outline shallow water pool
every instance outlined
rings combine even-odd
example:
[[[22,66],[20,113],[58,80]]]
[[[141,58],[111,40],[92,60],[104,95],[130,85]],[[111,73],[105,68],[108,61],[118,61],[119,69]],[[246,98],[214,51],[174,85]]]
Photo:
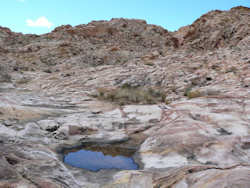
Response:
[[[132,157],[125,156],[121,155],[112,156],[112,155],[105,154],[101,151],[94,151],[81,149],[81,150],[76,151],[72,152],[69,153],[64,156],[64,163],[65,163],[71,166],[86,169],[92,171],[98,171],[102,169],[111,169],[130,170],[135,170],[139,167],[135,162]]]

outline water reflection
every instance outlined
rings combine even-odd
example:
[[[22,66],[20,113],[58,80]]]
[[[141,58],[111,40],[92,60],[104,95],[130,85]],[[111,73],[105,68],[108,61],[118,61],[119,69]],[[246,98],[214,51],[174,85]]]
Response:
[[[97,171],[101,169],[115,169],[130,170],[134,170],[138,169],[138,166],[131,157],[126,157],[121,155],[113,156],[109,155],[105,155],[101,152],[96,151],[84,150],[79,150],[79,151],[68,153],[64,158],[64,162],[69,165],[76,167],[85,169],[93,171]]]

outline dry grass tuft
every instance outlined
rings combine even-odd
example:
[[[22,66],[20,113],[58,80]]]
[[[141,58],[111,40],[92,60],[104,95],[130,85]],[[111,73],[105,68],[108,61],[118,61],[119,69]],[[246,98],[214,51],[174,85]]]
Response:
[[[101,100],[105,100],[117,103],[120,105],[133,104],[154,104],[162,102],[166,102],[165,97],[166,99],[166,95],[165,92],[158,88],[154,88],[136,87],[132,87],[126,84],[121,87],[117,88],[110,89],[106,88],[98,88],[97,90],[98,92],[97,97]]]

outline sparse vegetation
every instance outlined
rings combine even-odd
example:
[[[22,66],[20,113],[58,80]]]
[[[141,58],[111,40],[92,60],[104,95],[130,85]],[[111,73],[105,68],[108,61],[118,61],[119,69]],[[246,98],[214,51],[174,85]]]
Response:
[[[125,84],[121,87],[109,89],[105,88],[98,88],[97,90],[98,92],[97,97],[101,100],[106,100],[117,103],[120,105],[133,104],[155,104],[161,102],[166,102],[165,97],[166,99],[166,95],[164,91],[158,88],[153,88],[137,87],[133,87],[127,84]]]
[[[188,97],[190,99],[199,97],[203,96],[202,92],[198,90],[194,90],[192,87],[194,86],[189,86],[191,87],[187,87],[184,92],[184,96]]]
[[[193,90],[195,91],[189,90],[191,91],[187,92],[187,97],[190,99],[200,97],[202,96],[201,92],[198,90]]]

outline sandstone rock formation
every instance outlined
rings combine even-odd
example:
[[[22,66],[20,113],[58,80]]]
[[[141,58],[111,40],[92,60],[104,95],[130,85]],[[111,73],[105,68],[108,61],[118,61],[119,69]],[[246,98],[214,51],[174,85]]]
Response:
[[[235,7],[228,11],[214,11],[207,13],[190,25],[182,28],[175,32],[170,32],[158,26],[147,24],[144,20],[113,19],[109,21],[94,21],[86,25],[73,26],[67,25],[56,28],[53,32],[42,35],[25,35],[0,27],[0,188],[36,188],[84,187],[95,188],[103,187],[110,188],[156,187],[191,188],[209,187],[228,188],[250,188],[250,32],[250,9],[246,7]],[[134,158],[141,168],[131,171],[103,170],[93,172],[68,166],[61,161],[64,150],[94,144],[98,146],[107,145],[111,148],[115,147],[131,148],[136,151]]]

